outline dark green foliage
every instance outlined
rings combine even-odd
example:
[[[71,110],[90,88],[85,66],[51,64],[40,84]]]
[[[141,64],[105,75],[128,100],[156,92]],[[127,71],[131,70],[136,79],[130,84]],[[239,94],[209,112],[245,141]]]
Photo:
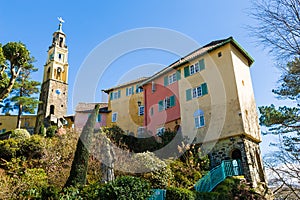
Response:
[[[149,137],[142,138],[138,138],[134,136],[125,134],[124,131],[117,126],[114,126],[110,128],[106,128],[107,137],[109,137],[111,141],[119,147],[124,149],[128,149],[133,152],[137,153],[149,151],[153,152],[160,149],[164,147],[176,138],[176,141],[171,144],[174,144],[167,148],[171,148],[173,153],[174,149],[178,150],[177,149],[177,145],[180,145],[183,140],[183,138],[179,135],[175,138],[176,134],[180,134],[174,131],[166,130],[160,137],[156,137],[149,135]],[[171,152],[166,149],[165,152]]]
[[[43,139],[44,138],[38,135],[34,135],[29,138],[23,141],[20,146],[19,155],[28,158],[33,158],[37,159],[42,157],[45,153],[44,148],[45,150],[45,144]]]
[[[69,177],[65,185],[65,187],[80,185],[85,185],[86,183],[86,179],[88,164],[90,146],[92,141],[92,136],[94,132],[94,128],[96,120],[97,115],[98,116],[100,105],[96,105],[92,113],[89,117],[83,129],[79,139],[77,145]]]
[[[195,200],[222,200],[220,199],[228,200],[226,193],[225,196],[221,196],[224,195],[217,192],[205,192],[201,193],[203,192],[199,193],[201,192],[196,192],[195,197],[196,195]]]
[[[187,189],[181,188],[169,187],[171,188],[167,188],[166,195],[166,200],[194,200],[195,198],[195,193]]]
[[[199,146],[186,144],[183,143],[182,145],[178,147],[179,151],[183,154],[182,155],[179,159],[175,160],[170,163],[170,167],[174,175],[173,186],[177,187],[188,188],[193,187],[193,186],[202,176],[204,174],[209,170],[209,160],[207,155],[204,156]]]
[[[47,128],[46,133],[46,137],[50,137],[50,138],[54,136],[55,135],[57,130],[57,126],[51,126]]]
[[[145,200],[149,198],[151,194],[151,191],[150,184],[146,181],[136,177],[127,176],[123,176],[123,177],[118,178],[113,182],[107,183],[109,184],[104,185],[100,192],[100,199],[107,200]]]
[[[4,140],[0,140],[0,158],[7,160],[11,160],[12,158],[16,157],[18,151],[20,150],[19,145],[19,141],[16,140],[11,138],[11,139]]]
[[[19,76],[21,72],[20,71],[33,69],[33,67],[32,63],[35,59],[31,56],[29,51],[23,43],[19,42],[9,42],[2,47],[0,52],[0,75],[2,79],[0,79],[0,101],[2,101],[12,90],[16,80]]]
[[[9,161],[13,158],[19,157],[32,158],[40,158],[44,155],[44,151],[45,145],[43,141],[43,138],[38,135],[34,135],[34,136],[24,139],[16,138],[12,138],[5,140],[0,140],[0,158],[7,160],[5,161]]]
[[[41,126],[38,134],[42,136],[46,136],[45,127],[43,123]]]

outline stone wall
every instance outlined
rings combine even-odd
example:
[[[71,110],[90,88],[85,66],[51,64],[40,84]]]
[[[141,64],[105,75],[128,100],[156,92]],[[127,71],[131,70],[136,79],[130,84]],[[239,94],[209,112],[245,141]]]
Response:
[[[266,181],[264,170],[260,154],[259,144],[250,139],[246,138],[243,136],[235,136],[237,137],[232,137],[213,142],[203,144],[202,149],[209,155],[211,168],[213,168],[221,164],[222,160],[236,159],[240,159],[242,164],[243,172],[247,181],[252,183],[253,187],[257,187],[258,183],[265,183]]]

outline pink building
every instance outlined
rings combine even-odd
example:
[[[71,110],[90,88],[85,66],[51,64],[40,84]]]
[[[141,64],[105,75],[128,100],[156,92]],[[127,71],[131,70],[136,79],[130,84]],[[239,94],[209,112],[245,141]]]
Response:
[[[105,103],[79,103],[76,107],[75,113],[75,117],[74,124],[76,133],[77,132],[82,131],[82,129],[86,123],[90,114],[91,114],[93,109],[94,109],[96,104],[100,104],[100,108],[99,113],[97,117],[95,125],[95,130],[100,129],[100,127],[106,126],[107,122],[107,114],[109,113],[107,105],[109,104]]]
[[[160,135],[167,128],[171,130],[178,130],[180,126],[180,110],[179,95],[178,82],[181,78],[181,72],[170,68],[166,68],[154,75],[150,78],[141,84],[144,90],[145,112],[145,118],[144,125],[147,129],[147,130],[152,132],[152,134]]]

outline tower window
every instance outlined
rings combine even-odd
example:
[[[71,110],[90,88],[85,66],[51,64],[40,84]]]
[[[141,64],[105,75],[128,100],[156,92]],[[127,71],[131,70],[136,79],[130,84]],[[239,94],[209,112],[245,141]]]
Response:
[[[50,115],[53,114],[54,116],[54,112],[55,106],[54,105],[50,105]]]
[[[59,43],[59,47],[62,47],[63,42],[63,38],[61,37],[60,36]]]

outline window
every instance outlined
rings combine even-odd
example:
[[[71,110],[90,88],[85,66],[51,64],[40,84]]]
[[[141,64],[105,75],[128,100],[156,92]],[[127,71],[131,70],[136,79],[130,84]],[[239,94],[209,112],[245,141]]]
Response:
[[[110,100],[119,99],[121,96],[121,92],[119,89],[118,91],[112,92],[110,94]]]
[[[137,132],[137,136],[139,137],[143,136],[145,132],[145,128],[143,127],[138,127]]]
[[[194,112],[194,117],[195,127],[198,128],[203,127],[205,125],[204,112],[202,110],[198,109],[198,110]]]
[[[117,112],[113,112],[115,113],[112,113],[112,122],[116,122],[117,120]]]
[[[130,95],[134,94],[134,86],[126,88],[126,96],[130,96]]]
[[[174,96],[167,97],[164,99],[158,102],[158,110],[160,111],[165,110],[174,106],[175,106],[175,96],[173,95]]]
[[[139,106],[138,109],[138,115],[140,116],[144,115],[144,106]]]
[[[201,59],[201,60],[194,64],[189,66],[184,67],[184,77],[187,77],[196,73],[205,69],[205,66],[204,59]]]
[[[202,87],[200,86],[196,88],[193,88],[193,98],[196,98],[202,96]]]
[[[55,106],[54,105],[50,105],[50,115],[53,114],[54,115]]]
[[[181,79],[181,71],[179,70],[174,73],[170,75],[164,77],[164,86],[167,86]]]
[[[138,93],[143,92],[143,88],[141,87],[138,86],[140,85],[136,85],[136,93]]]
[[[190,75],[191,75],[200,71],[199,67],[199,63],[195,63],[195,64],[190,66]]]
[[[157,128],[156,133],[157,136],[163,136],[164,132],[165,132],[165,128],[163,127],[159,128]]]
[[[152,81],[152,92],[153,94],[156,90],[156,86],[154,81]]]
[[[154,110],[152,106],[150,109],[150,115],[153,116],[154,114]]]
[[[208,94],[208,90],[207,85],[206,83],[203,83],[199,86],[191,89],[187,89],[186,92],[186,100],[188,101],[192,99],[193,98],[197,98],[202,96]]]
[[[100,114],[98,114],[96,121],[97,122],[101,122],[102,118],[102,115]]]
[[[175,82],[176,82],[176,73],[173,74],[168,77],[168,83],[169,85]]]
[[[62,47],[63,42],[63,38],[61,36],[59,39],[59,46]]]

